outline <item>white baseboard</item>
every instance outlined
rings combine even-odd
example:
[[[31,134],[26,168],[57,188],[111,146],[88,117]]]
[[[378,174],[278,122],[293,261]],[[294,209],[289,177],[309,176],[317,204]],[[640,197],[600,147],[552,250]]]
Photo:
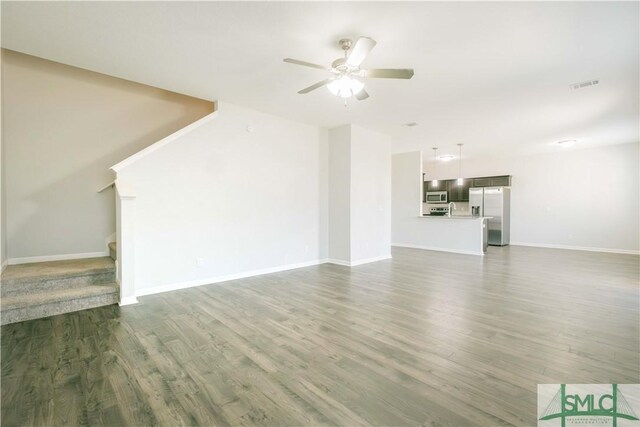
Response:
[[[318,265],[326,263],[330,263],[347,266],[351,267],[381,260],[390,259],[391,254],[383,256],[351,262],[347,262],[333,259],[322,259],[299,263],[286,265],[234,274],[207,278],[161,286],[147,289],[142,289],[136,292],[136,297],[139,297],[177,290],[240,279],[262,275]],[[129,302],[125,303],[123,298],[121,305],[129,304]],[[138,301],[130,302],[132,304]]]
[[[329,258],[324,261],[324,263],[326,263],[344,266],[350,267],[351,265],[352,264],[348,261],[341,260],[337,259],[333,259]]]
[[[109,256],[109,252],[108,251],[71,254],[52,255],[44,256],[25,257],[17,258],[11,258],[7,260],[8,265],[16,265],[20,264],[40,262],[55,261],[65,260],[80,259],[100,257]]]
[[[393,258],[391,254],[387,254],[381,256],[353,261],[351,262],[351,266],[358,266],[364,264],[380,261],[389,259]]]
[[[597,252],[612,253],[623,254],[640,255],[640,251],[636,250],[613,249],[609,248],[604,248],[584,247],[580,246],[560,245],[551,244],[535,243],[515,242],[511,242],[510,245],[515,246],[536,247],[543,248],[558,249],[571,250],[584,251]]]
[[[374,262],[380,261],[392,258],[391,254],[365,259],[353,261],[349,261],[334,259],[328,259],[323,262],[328,263],[344,266],[352,267],[361,265]]]
[[[484,256],[485,254],[480,251],[471,251],[457,250],[444,248],[425,246],[416,245],[400,243],[392,243],[391,247],[401,247],[415,249],[435,251],[452,253],[468,255]]]
[[[119,306],[123,306],[135,304],[139,303],[135,295],[131,297],[127,297],[121,298],[121,301],[119,302]]]
[[[8,264],[8,260],[4,260],[1,265],[0,272],[1,273],[6,268]]]
[[[240,279],[267,274],[300,268],[318,265],[327,262],[327,260],[314,260],[311,261],[263,269],[229,275],[212,277],[166,285],[158,287],[143,289],[136,291],[136,297],[149,295],[188,288]]]

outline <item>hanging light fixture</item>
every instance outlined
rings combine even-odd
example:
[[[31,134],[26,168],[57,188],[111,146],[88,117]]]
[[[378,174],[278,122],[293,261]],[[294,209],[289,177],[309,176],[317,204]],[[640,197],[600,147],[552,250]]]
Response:
[[[438,159],[437,158],[437,153],[438,147],[434,147],[432,148],[434,151],[434,176],[436,176],[436,168]],[[432,179],[432,184],[436,189],[438,186],[438,182],[437,178],[433,180]]]
[[[457,180],[457,185],[463,185],[463,180],[461,172],[461,158],[462,158],[461,154],[462,146],[465,144],[460,143],[458,144],[457,144],[459,148],[459,176]]]

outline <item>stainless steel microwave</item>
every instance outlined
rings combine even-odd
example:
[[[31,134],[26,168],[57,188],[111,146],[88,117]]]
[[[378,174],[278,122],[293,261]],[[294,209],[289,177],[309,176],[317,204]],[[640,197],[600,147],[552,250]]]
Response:
[[[432,192],[427,192],[426,195],[426,203],[447,203],[447,191],[436,191]]]

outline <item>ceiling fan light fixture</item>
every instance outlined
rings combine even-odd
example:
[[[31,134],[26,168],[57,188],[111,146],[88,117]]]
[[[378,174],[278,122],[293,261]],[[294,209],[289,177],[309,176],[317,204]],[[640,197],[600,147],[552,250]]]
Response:
[[[284,62],[328,71],[331,76],[297,92],[302,95],[306,94],[323,86],[327,86],[331,93],[344,99],[347,106],[346,99],[354,96],[360,102],[370,97],[364,87],[364,83],[352,76],[363,78],[396,79],[411,79],[414,74],[413,69],[360,69],[361,64],[376,45],[376,41],[368,37],[359,37],[355,43],[349,39],[342,39],[338,42],[344,53],[344,57],[339,58],[333,62],[329,68],[324,67],[321,65],[291,58],[283,58]]]
[[[333,94],[342,98],[349,98],[355,95],[361,91],[364,87],[364,83],[356,79],[344,75],[330,82],[327,86],[328,90]]]

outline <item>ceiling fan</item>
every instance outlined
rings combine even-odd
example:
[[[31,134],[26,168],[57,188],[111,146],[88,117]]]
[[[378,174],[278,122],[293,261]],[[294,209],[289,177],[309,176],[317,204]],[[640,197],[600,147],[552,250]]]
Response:
[[[333,94],[345,99],[354,96],[359,100],[363,100],[369,97],[360,78],[380,78],[411,79],[414,74],[413,69],[361,69],[360,65],[375,46],[377,42],[367,37],[360,37],[354,45],[351,39],[342,39],[338,42],[344,52],[344,58],[335,59],[329,68],[316,64],[285,57],[284,62],[330,71],[332,75],[328,78],[299,91],[298,94],[305,94],[323,86],[327,87]]]

